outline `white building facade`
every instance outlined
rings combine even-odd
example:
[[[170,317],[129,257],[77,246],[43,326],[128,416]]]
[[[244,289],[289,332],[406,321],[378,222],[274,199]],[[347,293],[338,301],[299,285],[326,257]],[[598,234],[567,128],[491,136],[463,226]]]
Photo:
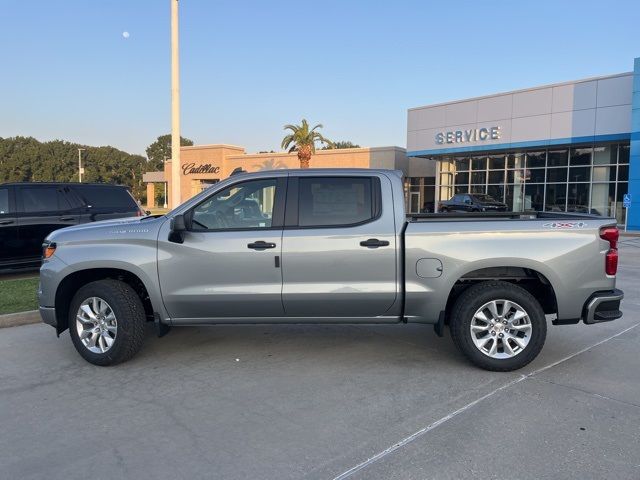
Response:
[[[433,161],[436,167],[434,207],[437,211],[439,201],[448,199],[456,193],[483,193],[505,202],[512,211],[534,210],[588,212],[616,217],[621,224],[625,218],[625,194],[640,192],[640,164],[637,138],[640,122],[640,103],[640,59],[636,59],[634,72],[575,81],[410,109],[408,114],[407,155],[415,162]],[[630,224],[640,226],[639,205],[629,210]],[[634,205],[640,198],[633,198]]]

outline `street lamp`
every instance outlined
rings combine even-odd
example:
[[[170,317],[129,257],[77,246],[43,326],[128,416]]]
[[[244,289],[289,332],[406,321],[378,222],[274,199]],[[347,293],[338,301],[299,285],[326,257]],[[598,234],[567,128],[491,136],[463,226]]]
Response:
[[[78,148],[78,170],[79,182],[82,183],[82,174],[84,173],[84,169],[82,167],[82,161],[81,163],[82,157],[82,152],[86,150],[87,149],[82,148]]]

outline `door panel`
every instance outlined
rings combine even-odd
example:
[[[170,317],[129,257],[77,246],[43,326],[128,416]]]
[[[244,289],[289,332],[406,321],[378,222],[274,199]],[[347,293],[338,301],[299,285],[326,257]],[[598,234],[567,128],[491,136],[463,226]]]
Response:
[[[161,240],[159,244],[158,269],[165,305],[171,317],[180,318],[253,317],[271,317],[284,315],[281,296],[282,282],[281,269],[276,267],[275,257],[281,255],[281,230],[263,232],[186,232],[182,244]],[[248,244],[260,241],[276,244],[275,248],[260,250],[249,249]]]
[[[351,186],[317,177],[310,180],[301,178],[298,186],[288,189],[287,216],[289,222],[290,210],[297,210],[297,222],[305,227],[285,227],[282,244],[283,298],[286,315],[294,317],[364,317],[369,318],[383,316],[394,305],[397,295],[396,248],[395,223],[392,206],[391,184],[387,178],[372,179],[371,191],[356,178]],[[373,212],[367,216],[375,218],[363,221],[363,213],[368,207],[367,195],[372,196]],[[313,223],[334,223],[342,218],[345,225],[314,227]],[[347,226],[349,216],[346,212],[351,212],[354,220],[359,220],[359,224]],[[378,245],[388,243],[382,246],[369,246],[360,243],[378,239]],[[380,198],[390,199],[388,205],[380,205]]]
[[[172,319],[194,319],[194,323],[207,319],[250,322],[252,318],[267,317],[281,318],[284,313],[282,302],[282,271],[280,266],[282,227],[286,178],[244,181],[213,193],[186,215],[191,230],[183,233],[183,244],[169,241],[169,221],[164,225],[159,235],[158,270],[165,306]]]

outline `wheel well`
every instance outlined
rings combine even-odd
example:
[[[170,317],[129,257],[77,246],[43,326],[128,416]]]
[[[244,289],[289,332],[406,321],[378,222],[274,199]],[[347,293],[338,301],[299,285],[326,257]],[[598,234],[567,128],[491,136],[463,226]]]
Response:
[[[148,321],[153,319],[153,308],[146,287],[139,277],[129,271],[118,269],[99,268],[78,271],[71,274],[64,278],[59,285],[56,291],[55,300],[57,324],[57,332],[59,334],[68,328],[68,320],[70,304],[77,291],[83,286],[91,282],[106,279],[113,279],[125,282],[133,288],[140,298],[143,304]]]
[[[452,288],[447,301],[445,313],[445,323],[448,323],[450,311],[458,297],[468,288],[478,283],[493,280],[497,280],[504,281],[515,284],[523,288],[533,295],[540,303],[545,314],[557,314],[557,302],[555,292],[552,285],[545,276],[535,270],[519,267],[490,267],[473,271],[466,274],[457,281]]]

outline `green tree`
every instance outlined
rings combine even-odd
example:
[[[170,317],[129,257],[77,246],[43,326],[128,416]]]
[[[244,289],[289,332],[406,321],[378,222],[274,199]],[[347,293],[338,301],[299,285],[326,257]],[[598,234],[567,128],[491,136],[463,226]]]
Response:
[[[323,150],[334,149],[343,149],[356,148],[360,148],[360,145],[355,144],[350,141],[336,141],[338,142],[334,142],[332,146],[325,146],[321,149]]]
[[[163,170],[163,164],[165,159],[171,159],[171,134],[158,136],[157,140],[147,147],[146,152],[149,163],[150,170]],[[194,145],[194,142],[188,138],[180,137],[181,138],[180,142],[181,146],[190,146]]]
[[[315,149],[316,141],[330,146],[334,144],[329,140],[324,138],[322,134],[315,130],[323,127],[321,123],[309,130],[309,125],[306,119],[302,119],[301,125],[285,125],[283,130],[289,130],[292,132],[284,137],[282,141],[281,147],[290,152],[297,151],[297,155],[300,163],[300,168],[309,168],[309,162],[313,153],[315,153]]]
[[[145,185],[142,181],[142,173],[149,169],[145,158],[141,155],[133,155],[110,146],[94,147],[58,140],[40,142],[32,137],[14,137],[10,138],[0,138],[0,182],[9,181],[47,181],[70,182],[78,181],[78,148],[83,148],[83,166],[86,170],[82,181],[113,183],[128,186],[136,198],[144,203],[146,195]]]

